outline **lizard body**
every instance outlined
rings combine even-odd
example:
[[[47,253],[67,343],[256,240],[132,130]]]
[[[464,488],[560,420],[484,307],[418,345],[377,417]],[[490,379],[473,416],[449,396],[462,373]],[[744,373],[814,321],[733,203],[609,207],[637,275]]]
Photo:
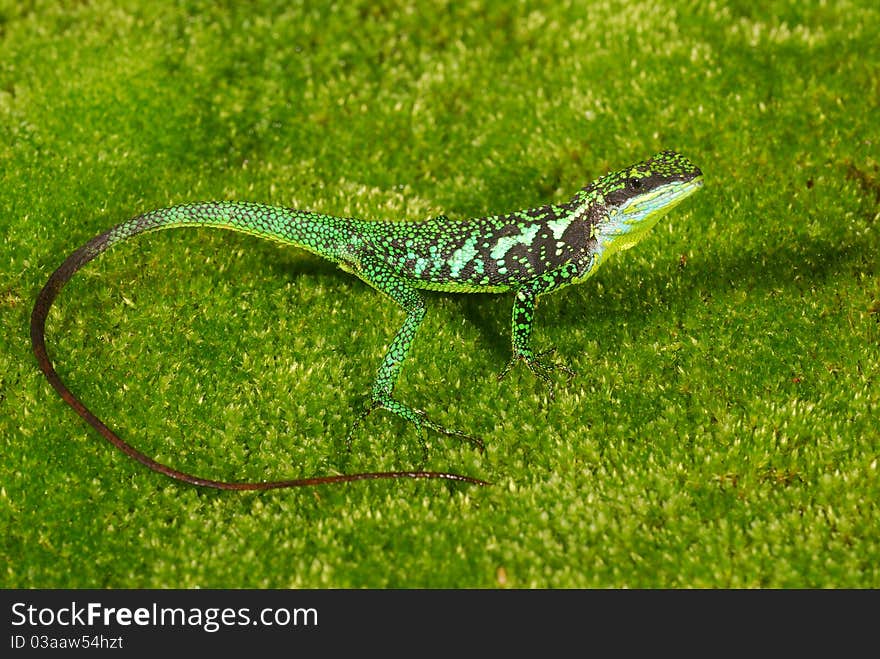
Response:
[[[148,212],[108,229],[71,254],[50,277],[36,299],[31,322],[32,345],[39,365],[61,397],[108,440],[130,456],[154,470],[192,484],[221,489],[267,489],[378,478],[439,478],[484,484],[476,478],[449,473],[424,471],[359,473],[251,483],[217,481],[193,476],[158,463],[122,440],[75,397],[59,378],[47,353],[44,336],[46,317],[57,294],[79,269],[112,246],[142,233],[173,227],[220,227],[302,248],[335,263],[393,299],[406,311],[406,318],[386,352],[372,384],[370,406],[352,425],[352,431],[371,410],[382,407],[414,425],[421,437],[425,428],[469,440],[481,448],[483,443],[462,432],[443,427],[393,396],[394,386],[426,311],[421,290],[467,293],[515,292],[512,316],[512,356],[499,377],[520,361],[547,384],[553,396],[551,374],[555,369],[574,375],[568,367],[546,361],[532,350],[531,337],[536,302],[540,296],[587,279],[609,255],[636,244],[663,215],[702,186],[702,172],[685,157],[666,150],[645,161],[601,177],[580,190],[566,203],[453,222],[444,216],[421,222],[373,221],[339,217],[248,202],[213,202],[186,204]]]

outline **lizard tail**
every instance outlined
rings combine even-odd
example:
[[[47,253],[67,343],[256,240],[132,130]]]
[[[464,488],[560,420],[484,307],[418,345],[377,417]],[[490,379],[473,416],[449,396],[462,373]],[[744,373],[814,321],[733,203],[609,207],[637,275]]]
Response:
[[[230,482],[204,478],[183,472],[156,461],[123,440],[80,401],[62,381],[55,369],[47,351],[45,341],[45,324],[50,308],[61,290],[79,269],[115,244],[140,233],[170,226],[188,226],[192,224],[173,220],[156,222],[154,214],[146,214],[123,223],[97,236],[71,254],[52,274],[38,295],[32,312],[30,332],[33,351],[39,365],[49,382],[59,394],[87,423],[93,427],[108,441],[131,458],[152,470],[172,478],[192,485],[223,490],[264,490],[340,483],[364,480],[405,478],[422,479],[442,479],[481,485],[487,485],[485,481],[459,474],[427,471],[399,471],[354,473],[261,482]],[[237,228],[224,223],[227,228]]]

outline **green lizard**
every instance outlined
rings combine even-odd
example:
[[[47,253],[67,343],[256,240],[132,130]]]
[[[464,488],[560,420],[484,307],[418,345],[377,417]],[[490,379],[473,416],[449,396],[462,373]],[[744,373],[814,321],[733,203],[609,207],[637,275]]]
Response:
[[[566,366],[546,360],[547,353],[534,353],[530,340],[538,297],[586,279],[613,253],[634,246],[663,215],[702,186],[702,172],[682,155],[666,150],[645,161],[604,176],[582,188],[567,203],[454,222],[443,216],[421,222],[367,221],[244,202],[194,203],[150,211],[120,224],[99,235],[71,254],[52,275],[37,297],[31,320],[31,341],[39,365],[60,396],[109,441],[136,460],[150,468],[187,483],[227,490],[258,490],[378,478],[439,478],[482,484],[481,480],[453,473],[418,471],[356,473],[266,482],[225,482],[196,477],[161,464],[126,443],[80,402],[61,381],[47,353],[44,336],[46,317],[57,294],[80,268],[117,243],[149,231],[185,226],[225,228],[288,244],[313,252],[355,275],[402,306],[407,316],[388,347],[373,381],[368,409],[352,424],[352,432],[369,412],[380,407],[411,423],[422,439],[425,429],[466,439],[482,449],[482,442],[462,432],[446,428],[394,397],[394,388],[426,310],[420,290],[472,293],[514,292],[512,319],[512,354],[499,379],[520,361],[547,385],[553,398],[551,373],[557,369],[571,376],[574,372]]]

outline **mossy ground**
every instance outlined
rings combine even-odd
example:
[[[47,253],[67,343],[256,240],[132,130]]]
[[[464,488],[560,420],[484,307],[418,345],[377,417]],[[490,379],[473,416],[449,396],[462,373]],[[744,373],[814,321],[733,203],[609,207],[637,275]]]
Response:
[[[880,15],[873,2],[764,4],[675,2],[237,3],[95,2],[0,2],[0,221],[2,225],[0,395],[0,586],[21,587],[880,587],[878,402],[880,398],[880,170]],[[113,450],[58,398],[37,368],[27,338],[30,309],[39,286],[70,251],[114,223],[152,207],[203,199],[244,199],[368,218],[466,217],[565,200],[589,179],[667,147],[682,151],[705,171],[707,185],[634,249],[613,259],[592,279],[541,301],[536,346],[554,345],[580,374],[549,403],[544,388],[523,369],[496,383],[509,351],[509,297],[429,294],[429,314],[399,385],[398,395],[443,423],[481,435],[486,454],[430,435],[428,468],[464,472],[495,482],[487,489],[430,482],[377,482],[253,495],[200,491],[151,473]],[[48,341],[63,379],[123,437],[161,460],[209,477],[250,479],[420,466],[423,451],[412,429],[378,412],[359,429],[349,456],[342,441],[402,312],[366,285],[309,255],[228,232],[182,230],[151,235],[112,250],[82,271],[65,290],[49,319]]]

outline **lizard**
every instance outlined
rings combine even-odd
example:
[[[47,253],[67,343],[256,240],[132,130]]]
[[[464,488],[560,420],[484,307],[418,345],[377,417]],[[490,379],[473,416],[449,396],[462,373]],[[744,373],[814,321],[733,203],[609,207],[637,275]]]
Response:
[[[36,298],[31,317],[31,341],[38,365],[65,402],[112,444],[143,465],[187,484],[225,490],[260,490],[387,478],[432,478],[486,485],[485,481],[461,474],[420,470],[336,474],[276,481],[230,482],[193,476],[156,461],[120,438],[67,388],[54,368],[45,344],[45,323],[53,301],[78,270],[111,247],[143,233],[174,227],[220,227],[291,245],[327,259],[392,299],[405,310],[405,320],[393,337],[374,377],[366,410],[353,422],[347,440],[365,417],[375,409],[384,409],[415,427],[424,448],[425,429],[466,440],[483,450],[482,441],[461,431],[445,427],[394,396],[394,387],[426,312],[423,290],[459,293],[514,293],[511,326],[512,355],[497,379],[503,379],[513,366],[521,362],[554,393],[552,375],[556,370],[573,377],[573,369],[547,358],[554,351],[534,352],[531,341],[536,305],[540,297],[588,279],[607,258],[638,243],[661,217],[704,185],[702,171],[684,156],[667,149],[643,161],[604,175],[582,188],[568,201],[503,214],[453,221],[444,216],[422,221],[368,220],[341,217],[250,202],[224,201],[188,203],[146,212],[108,229],[72,253],[52,274]]]

